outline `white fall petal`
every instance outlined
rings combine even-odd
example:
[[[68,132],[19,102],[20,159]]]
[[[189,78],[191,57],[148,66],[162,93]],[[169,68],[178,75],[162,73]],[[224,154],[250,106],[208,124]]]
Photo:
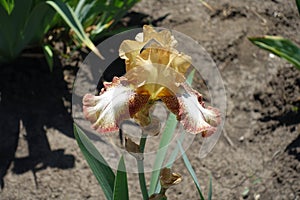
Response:
[[[132,97],[134,92],[128,85],[126,79],[115,77],[112,83],[105,84],[105,90],[102,91],[99,96],[97,96],[90,94],[86,94],[83,99],[83,111],[85,116],[92,124],[92,128],[96,130],[96,131],[100,133],[111,132],[117,131],[119,129],[118,125],[122,120],[130,118],[130,114],[128,109],[129,107],[129,101]]]
[[[180,106],[179,111],[179,120],[183,125],[185,130],[189,132],[194,134],[201,133],[203,137],[207,137],[215,132],[220,122],[220,115],[218,110],[211,107],[205,107],[201,94],[194,90],[186,84],[182,84],[181,93],[177,95],[177,98]]]

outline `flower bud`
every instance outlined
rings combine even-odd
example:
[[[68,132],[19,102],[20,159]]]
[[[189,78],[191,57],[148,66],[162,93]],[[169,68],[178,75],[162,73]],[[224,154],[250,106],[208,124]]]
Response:
[[[163,168],[160,173],[160,181],[162,188],[167,189],[171,186],[174,185],[175,185],[181,182],[182,180],[181,175],[173,172],[172,173],[170,168]]]
[[[129,153],[137,159],[139,160],[143,160],[144,159],[143,154],[140,149],[140,146],[131,140],[130,138],[126,137],[125,138],[125,148],[128,152]]]
[[[167,200],[167,196],[166,198],[165,194],[154,194],[150,196],[149,199],[150,200]]]

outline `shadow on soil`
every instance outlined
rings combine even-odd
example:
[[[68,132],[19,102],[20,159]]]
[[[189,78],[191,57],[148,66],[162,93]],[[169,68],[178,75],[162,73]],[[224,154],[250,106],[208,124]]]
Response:
[[[0,65],[0,180],[1,188],[4,187],[3,177],[5,176],[9,167],[13,162],[13,173],[20,174],[31,170],[35,176],[36,171],[51,167],[66,169],[74,167],[74,156],[65,154],[63,149],[52,151],[46,133],[46,128],[53,127],[69,137],[73,138],[72,121],[71,115],[66,106],[66,102],[70,102],[71,96],[63,77],[62,67],[54,67],[54,71],[51,73],[43,58],[25,58],[23,57],[10,64],[4,65]],[[17,147],[19,152],[27,156],[18,156],[16,159],[16,153]],[[25,145],[17,145],[22,141],[18,138],[25,138]]]
[[[124,18],[125,23],[126,21],[126,26],[131,27],[141,27],[145,24],[151,24],[154,26],[158,26],[160,22],[161,22],[167,18],[170,14],[168,13],[155,19],[151,16],[143,13],[137,12],[131,11],[133,12],[129,12]]]
[[[293,155],[300,163],[300,152],[298,151],[297,150],[298,147],[299,149],[300,145],[300,134],[296,139],[289,144],[285,150],[287,152],[289,153],[287,154]]]

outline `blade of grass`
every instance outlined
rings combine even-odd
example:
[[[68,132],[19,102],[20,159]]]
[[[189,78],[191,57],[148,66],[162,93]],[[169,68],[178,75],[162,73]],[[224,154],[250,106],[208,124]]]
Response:
[[[51,72],[53,71],[53,53],[50,45],[44,45],[43,48],[44,54],[48,65]]]
[[[300,48],[294,44],[294,43],[287,39],[277,36],[265,36],[261,37],[252,37],[248,39],[254,44],[261,48],[266,50],[276,55],[285,59],[293,64],[300,70]]]
[[[211,200],[212,198],[212,177],[210,173],[209,189],[208,194],[208,200]]]
[[[191,176],[192,177],[199,194],[199,195],[201,199],[202,200],[204,200],[204,198],[201,191],[200,185],[197,178],[195,171],[194,171],[190,162],[182,147],[180,142],[178,140],[178,146],[182,154],[183,159],[186,166]]]
[[[118,170],[117,171],[115,180],[114,189],[113,200],[129,200],[128,190],[128,186],[127,177],[126,168],[123,156],[120,159],[118,166]]]
[[[115,179],[115,176],[112,170],[109,166],[108,164],[89,139],[82,131],[79,127],[74,124],[74,134],[77,142],[81,150],[90,167],[102,189],[105,195],[108,200],[112,200],[113,196],[113,191]]]
[[[83,7],[86,1],[87,0],[79,0],[78,4],[77,4],[74,13],[75,11],[76,16],[79,16],[80,11]]]
[[[60,0],[51,0],[45,2],[47,3],[55,9],[64,20],[71,28],[79,39],[82,42],[96,54],[99,58],[104,59],[104,58],[96,47],[86,34],[83,27],[79,21],[77,17],[72,9],[69,5],[65,3]]]

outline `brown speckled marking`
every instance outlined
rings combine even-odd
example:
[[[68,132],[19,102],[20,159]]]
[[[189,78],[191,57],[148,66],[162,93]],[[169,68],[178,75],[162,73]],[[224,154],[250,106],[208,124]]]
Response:
[[[177,116],[177,120],[180,121],[180,117],[179,112],[180,106],[178,100],[176,96],[163,96],[165,97],[160,97],[160,98],[165,104],[169,110]]]
[[[143,106],[147,103],[150,96],[151,95],[143,94],[135,94],[130,98],[129,103],[129,109],[130,117],[133,117],[137,112],[141,110]]]

